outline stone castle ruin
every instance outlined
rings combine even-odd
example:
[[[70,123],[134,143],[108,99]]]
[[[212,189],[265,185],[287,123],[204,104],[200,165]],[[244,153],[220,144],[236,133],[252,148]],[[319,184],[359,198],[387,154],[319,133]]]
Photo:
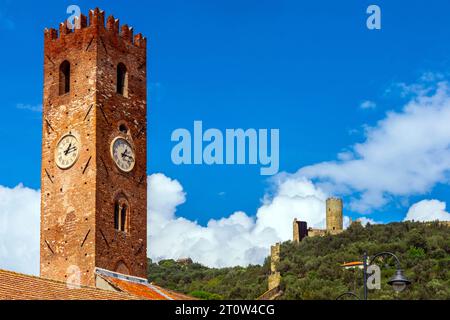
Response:
[[[279,271],[278,272],[277,267],[280,261],[280,257],[281,245],[282,244],[278,243],[272,246],[271,247],[271,274],[269,275],[268,284],[269,290],[275,289],[276,288],[280,286],[281,279],[281,275]]]
[[[343,232],[343,203],[342,199],[336,198],[330,198],[326,200],[326,229],[320,229],[308,228],[307,222],[294,219],[293,224],[293,241],[296,243],[300,243],[303,239],[307,237],[324,236],[328,234],[331,235],[336,235]],[[282,277],[277,267],[280,261],[281,243],[271,246],[271,253],[270,262],[271,272],[268,278],[268,290],[257,299],[259,300],[274,300],[282,294],[280,287]]]
[[[342,199],[336,198],[330,198],[326,200],[326,229],[321,229],[307,228],[307,221],[300,221],[294,218],[293,227],[293,241],[296,243],[300,243],[305,237],[323,236],[327,234],[335,235],[341,233],[343,230],[343,204]]]
[[[257,300],[274,300],[283,294],[280,288],[281,280],[281,274],[278,270],[278,265],[280,261],[281,243],[277,243],[271,247],[270,266],[270,274],[268,278],[268,290],[259,297],[258,296]]]

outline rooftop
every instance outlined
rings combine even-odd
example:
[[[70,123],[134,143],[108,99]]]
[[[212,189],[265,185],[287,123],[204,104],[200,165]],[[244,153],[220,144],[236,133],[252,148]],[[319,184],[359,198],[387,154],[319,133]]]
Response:
[[[143,298],[124,292],[116,292],[98,289],[91,287],[82,287],[70,289],[66,283],[8,271],[0,270],[0,300],[142,300]]]
[[[149,283],[144,279],[122,275],[100,269],[96,271],[96,276],[104,280],[106,284],[99,288],[82,286],[78,287],[71,286],[64,282],[57,281],[29,275],[22,274],[4,270],[0,270],[0,300],[195,300],[192,297],[171,291]]]

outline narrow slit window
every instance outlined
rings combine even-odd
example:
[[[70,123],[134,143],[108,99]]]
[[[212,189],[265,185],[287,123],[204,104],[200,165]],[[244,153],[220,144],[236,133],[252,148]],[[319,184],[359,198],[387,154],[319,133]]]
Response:
[[[119,230],[119,221],[120,219],[119,214],[120,210],[120,206],[119,202],[116,202],[115,206],[114,219],[114,228],[117,230]]]
[[[62,95],[66,94],[66,93],[70,92],[70,64],[67,60],[63,62],[62,62],[60,66],[59,75],[59,94]]]
[[[121,210],[121,220],[120,231],[126,231],[126,227],[127,213],[127,209],[128,209],[126,205],[123,205],[122,209]]]
[[[126,66],[122,63],[119,63],[117,67],[117,93],[126,97],[128,97],[128,74]]]
[[[123,232],[127,232],[128,227],[129,215],[129,206],[127,200],[123,198],[121,198],[115,202],[114,209],[114,226],[115,230]]]

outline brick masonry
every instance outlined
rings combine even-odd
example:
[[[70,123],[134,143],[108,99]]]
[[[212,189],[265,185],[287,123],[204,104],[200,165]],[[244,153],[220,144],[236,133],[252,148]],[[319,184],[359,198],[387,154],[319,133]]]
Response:
[[[96,9],[89,12],[89,20],[82,15],[80,21],[80,28],[73,31],[68,30],[65,24],[61,24],[58,32],[53,29],[46,29],[44,35],[44,78],[41,194],[41,277],[64,281],[72,276],[73,270],[80,270],[81,284],[95,286],[94,271],[96,267],[140,277],[146,277],[147,193],[146,164],[147,146],[146,91],[146,39],[140,34],[133,37],[133,30],[125,25],[119,29],[119,21],[113,17],[108,18],[105,26],[104,11]],[[55,163],[55,149],[60,138],[70,132],[82,143],[79,158],[71,168],[62,171]],[[135,151],[136,165],[130,173],[121,172],[111,157],[111,142],[118,136],[127,139]],[[129,221],[126,233],[114,229],[114,203],[120,196],[129,202]],[[128,95],[116,94],[117,66],[121,62],[128,70]],[[70,62],[70,92],[63,95],[59,92],[60,64],[66,60]],[[128,128],[127,134],[119,130],[120,124]]]

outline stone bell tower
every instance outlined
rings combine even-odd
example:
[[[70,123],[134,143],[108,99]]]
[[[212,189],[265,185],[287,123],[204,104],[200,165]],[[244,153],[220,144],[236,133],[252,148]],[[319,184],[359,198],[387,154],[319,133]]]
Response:
[[[68,282],[75,272],[83,285],[95,286],[95,269],[100,268],[137,277],[146,277],[147,222],[146,139],[146,39],[140,34],[133,36],[133,30],[126,25],[119,28],[119,21],[111,16],[105,21],[104,11],[97,9],[89,11],[89,20],[83,15],[76,19],[75,30],[69,30],[66,22],[60,25],[59,32],[54,29],[46,29],[44,35],[44,77],[41,200],[40,272],[42,277]]]

